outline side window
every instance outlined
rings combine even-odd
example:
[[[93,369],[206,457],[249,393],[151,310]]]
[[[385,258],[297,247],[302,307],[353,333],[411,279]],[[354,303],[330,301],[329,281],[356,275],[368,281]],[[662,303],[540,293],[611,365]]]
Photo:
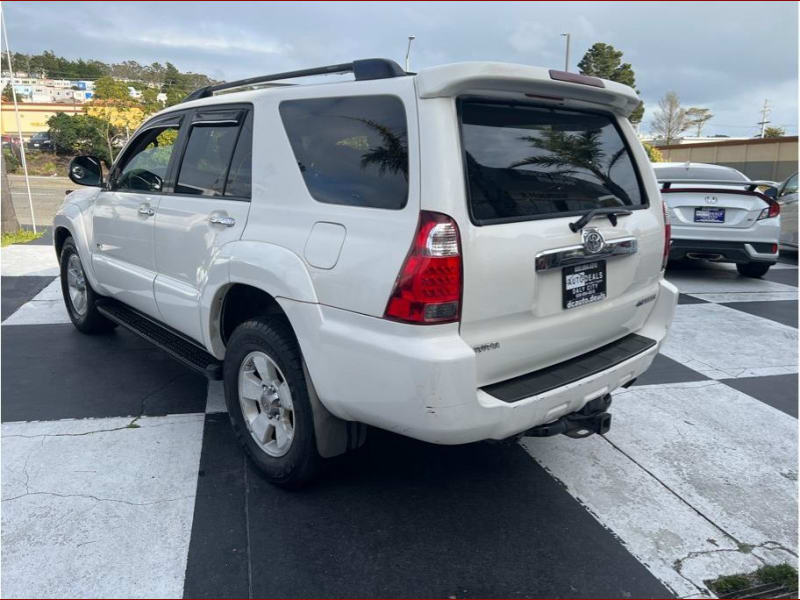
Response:
[[[251,190],[253,123],[253,113],[249,112],[241,131],[231,163],[225,188],[224,195],[243,198],[251,198]]]
[[[158,192],[162,191],[163,184],[178,135],[178,124],[168,126],[151,128],[142,133],[127,153],[112,179],[111,186],[112,190],[139,192]]]
[[[210,196],[222,196],[224,192],[226,177],[239,132],[239,126],[234,122],[215,124],[213,120],[206,124],[201,121],[193,124],[183,157],[175,188],[176,193]]]
[[[796,194],[798,191],[798,175],[796,174],[787,180],[781,193],[782,197],[783,195]]]
[[[295,157],[309,193],[320,202],[344,205],[390,209],[401,209],[406,205],[408,193],[408,144],[406,115],[402,101],[395,96],[379,95],[283,101],[280,105],[280,114]]]

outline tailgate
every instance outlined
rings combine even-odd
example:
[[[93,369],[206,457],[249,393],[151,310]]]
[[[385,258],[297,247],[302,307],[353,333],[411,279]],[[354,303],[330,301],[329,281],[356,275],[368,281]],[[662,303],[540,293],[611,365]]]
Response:
[[[461,223],[464,281],[461,335],[477,352],[478,385],[487,385],[558,363],[591,351],[641,328],[652,307],[661,273],[664,238],[663,216],[657,199],[649,203],[642,178],[624,132],[628,124],[613,115],[467,98],[458,104],[467,184],[469,223]],[[590,210],[597,208],[627,213],[616,218],[616,225],[603,214],[589,221],[581,231],[569,227]]]

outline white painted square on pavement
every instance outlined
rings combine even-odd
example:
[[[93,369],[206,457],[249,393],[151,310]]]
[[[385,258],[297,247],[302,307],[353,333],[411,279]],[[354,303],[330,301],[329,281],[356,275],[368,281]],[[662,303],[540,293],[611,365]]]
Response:
[[[140,418],[131,426],[132,418],[116,418],[4,423],[2,427],[2,588],[4,597],[181,597],[192,524],[204,419],[203,414]]]
[[[613,531],[627,548],[679,597],[703,593],[704,581],[721,575],[753,571],[764,564],[759,559],[796,564],[797,542],[797,420],[720,382],[698,382],[636,387],[616,393],[612,409],[614,421],[609,434],[578,441],[561,437],[545,439],[525,438],[522,445],[542,466],[565,484],[570,493],[589,509],[599,522]],[[742,551],[740,544],[752,545],[752,551]]]
[[[678,305],[666,341],[661,349],[661,353],[691,369],[714,379],[761,376],[793,373],[797,372],[797,329],[763,318],[717,304],[705,303]]]
[[[60,278],[57,277],[32,299],[24,304],[4,321],[2,325],[34,325],[70,323],[70,321],[62,295]]]
[[[49,245],[14,244],[0,249],[0,275],[5,276],[58,276],[60,271],[54,248]]]

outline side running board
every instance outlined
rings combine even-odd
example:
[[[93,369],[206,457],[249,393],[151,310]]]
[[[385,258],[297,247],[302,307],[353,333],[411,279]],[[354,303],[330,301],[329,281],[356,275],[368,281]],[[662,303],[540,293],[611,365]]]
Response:
[[[158,323],[139,312],[123,304],[111,299],[103,299],[97,303],[97,310],[105,317],[152,343],[185,365],[199,371],[211,380],[219,380],[223,378],[222,361],[218,360],[197,344],[162,324]]]

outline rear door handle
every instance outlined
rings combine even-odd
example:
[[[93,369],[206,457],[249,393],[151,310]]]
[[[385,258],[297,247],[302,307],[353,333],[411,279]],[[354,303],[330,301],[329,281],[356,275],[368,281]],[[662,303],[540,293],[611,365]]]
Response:
[[[213,224],[222,225],[228,227],[233,227],[236,222],[233,217],[217,215],[211,215],[209,218],[209,223]]]
[[[149,204],[141,204],[138,209],[138,214],[147,217],[155,215],[155,210],[151,208]]]

